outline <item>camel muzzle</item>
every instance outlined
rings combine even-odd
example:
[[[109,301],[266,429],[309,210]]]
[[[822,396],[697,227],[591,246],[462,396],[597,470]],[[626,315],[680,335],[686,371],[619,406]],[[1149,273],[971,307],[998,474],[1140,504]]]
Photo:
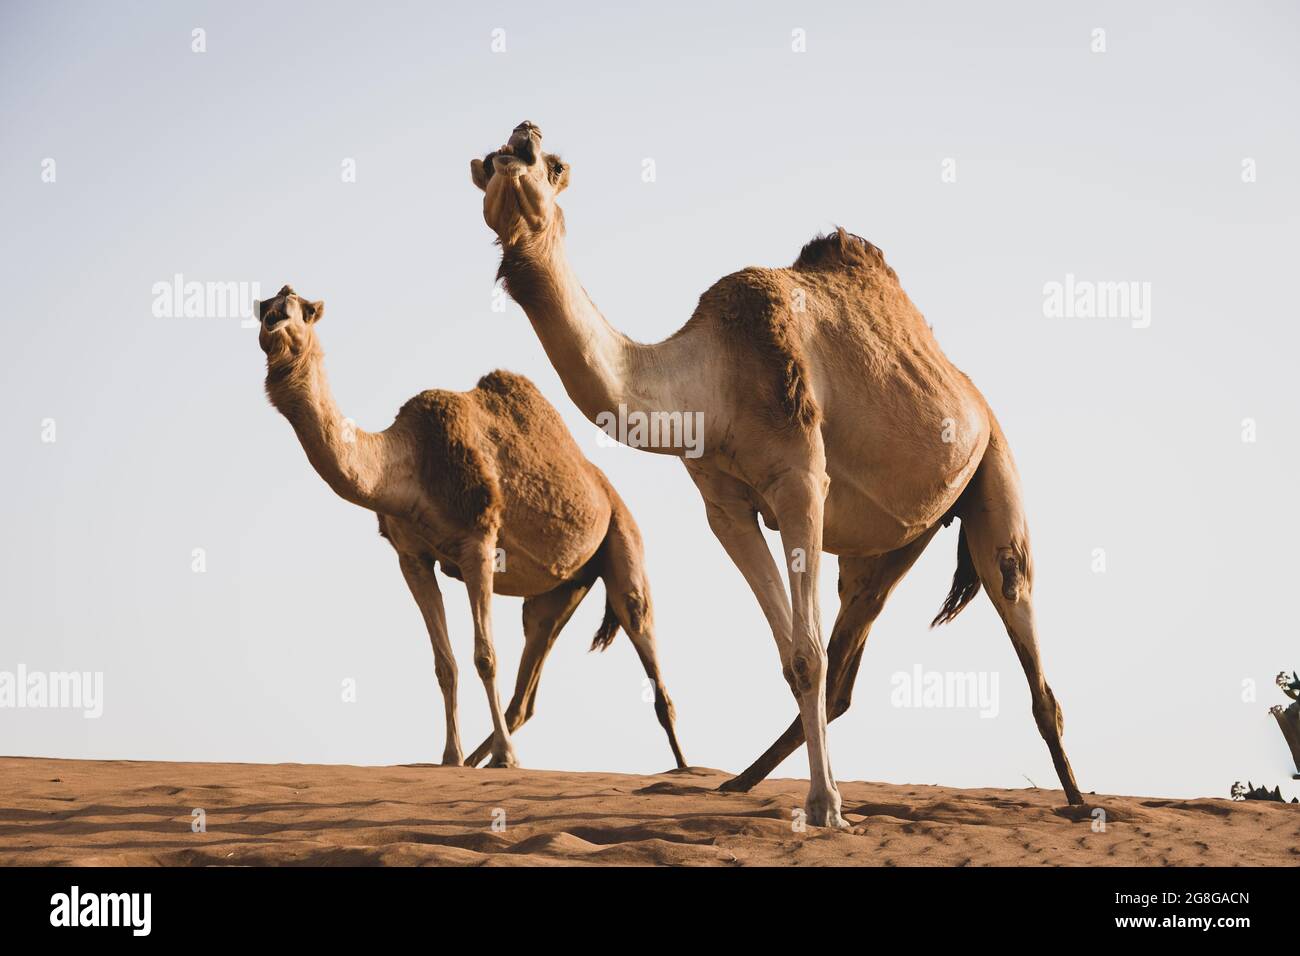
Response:
[[[502,147],[501,152],[509,155],[513,155],[530,167],[536,163],[538,158],[537,148],[540,144],[542,131],[530,122],[526,121],[515,128],[506,145]]]

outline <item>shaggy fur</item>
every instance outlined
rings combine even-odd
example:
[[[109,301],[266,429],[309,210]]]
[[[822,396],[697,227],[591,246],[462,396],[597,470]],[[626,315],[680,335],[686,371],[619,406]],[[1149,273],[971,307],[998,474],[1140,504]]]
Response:
[[[885,263],[883,251],[862,237],[849,233],[841,227],[837,227],[834,233],[814,237],[802,249],[792,268],[807,271],[858,269],[882,269],[890,279],[897,280],[896,272]]]
[[[808,383],[808,368],[798,325],[793,316],[788,287],[771,271],[751,268],[724,277],[701,296],[696,312],[705,321],[717,321],[733,339],[732,350],[738,353],[753,352],[759,356],[768,373],[753,380],[753,387],[769,389],[769,399],[780,410],[775,419],[787,421],[805,429],[816,427],[821,414]]]
[[[453,519],[467,528],[487,532],[499,522],[502,509],[502,494],[492,462],[480,447],[475,419],[478,409],[471,396],[452,392],[429,390],[416,395],[403,405],[397,417],[419,451],[421,484],[428,494],[442,503]]]

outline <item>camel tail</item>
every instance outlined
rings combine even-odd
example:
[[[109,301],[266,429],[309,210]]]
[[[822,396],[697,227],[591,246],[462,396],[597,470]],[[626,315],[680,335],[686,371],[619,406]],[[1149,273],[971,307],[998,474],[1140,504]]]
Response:
[[[603,619],[590,647],[590,651],[603,651],[608,648],[617,634],[620,625],[611,604],[607,600]]]
[[[957,564],[951,588],[939,613],[931,623],[931,628],[952,621],[979,592],[981,584],[970,553],[964,525],[959,530]]]

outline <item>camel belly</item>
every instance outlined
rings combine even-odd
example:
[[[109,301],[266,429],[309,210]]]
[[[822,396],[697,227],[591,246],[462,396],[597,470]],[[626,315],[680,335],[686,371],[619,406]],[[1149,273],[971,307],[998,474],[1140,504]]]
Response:
[[[960,492],[949,493],[940,499],[916,500],[880,500],[871,496],[871,489],[856,488],[843,481],[838,483],[832,478],[825,509],[823,550],[837,555],[865,557],[882,554],[906,545],[942,518],[955,501]]]
[[[824,523],[824,550],[840,555],[869,556],[884,553],[907,544],[938,521],[950,510],[973,476],[987,446],[989,434],[984,410],[973,403],[955,408],[953,414],[935,423],[933,430],[916,433],[886,428],[840,441],[836,434],[826,433],[827,470],[830,478]]]
[[[918,473],[936,476],[930,481],[914,481],[904,484],[890,480],[878,471],[859,471],[856,466],[861,462],[840,463],[828,448],[828,469],[830,480],[823,518],[823,551],[839,555],[866,557],[886,553],[908,544],[945,515],[954,504],[973,476],[986,446],[986,440],[968,451],[967,457],[957,462],[936,462],[934,467],[919,468]],[[771,530],[779,530],[779,521],[773,508],[751,486],[748,492],[751,503],[765,525]]]
[[[593,528],[580,529],[586,533],[558,535],[551,543],[557,546],[555,550],[530,548],[527,541],[512,533],[508,521],[499,531],[494,555],[493,593],[509,596],[528,597],[548,592],[576,576],[594,555],[603,539],[604,531]],[[454,538],[433,541],[413,525],[400,519],[387,517],[388,538],[399,552],[421,558],[436,560],[446,575],[458,580],[464,580],[460,566],[465,541]]]
[[[496,572],[494,578],[494,593],[526,597],[546,592],[575,577],[595,554],[604,538],[604,530],[588,529],[586,534],[575,534],[572,528],[548,542],[543,539],[540,543],[556,545],[555,549],[545,548],[538,554],[529,548],[530,543],[535,547],[539,542],[531,537],[526,540],[513,536],[504,525],[498,539]]]

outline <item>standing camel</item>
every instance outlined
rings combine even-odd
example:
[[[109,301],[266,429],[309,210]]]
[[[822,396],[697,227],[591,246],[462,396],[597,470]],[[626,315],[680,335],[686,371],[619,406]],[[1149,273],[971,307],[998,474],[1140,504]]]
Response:
[[[557,413],[527,378],[504,371],[491,372],[469,392],[426,390],[404,403],[391,427],[374,434],[356,428],[340,414],[327,383],[316,328],[325,303],[306,301],[285,285],[275,297],[261,303],[259,342],[267,358],[266,390],[272,404],[289,420],[314,468],[341,498],[378,513],[380,534],[396,549],[402,574],[424,618],[433,647],[436,673],[446,708],[445,765],[462,764],[456,705],[457,669],[449,640],[435,566],[467,585],[475,631],[474,663],[486,690],[494,731],[465,761],[475,767],[491,752],[490,766],[517,766],[511,735],[533,715],[542,665],[562,628],[598,578],[606,584],[606,611],[592,648],[606,649],[621,627],[626,630],[654,687],[656,712],[679,768],[686,766],[674,730],[675,713],[662,681],[656,656],[652,607],[638,526],[602,472],[583,456]],[[496,688],[490,602],[493,592],[523,597],[524,646],[513,699],[503,715]]]
[[[541,149],[541,130],[527,121],[515,129],[506,145],[471,163],[472,180],[484,191],[484,216],[503,248],[499,276],[525,312],[574,404],[592,421],[694,414],[703,425],[703,454],[682,459],[703,497],[709,525],[752,589],[775,638],[784,674],[799,704],[799,718],[751,767],[723,788],[748,790],[806,740],[811,773],[806,817],[815,825],[845,826],[826,746],[826,723],[846,711],[867,633],[887,597],[942,524],[961,518],[957,569],[949,596],[934,623],[950,621],[984,586],[1001,617],[1028,679],[1035,719],[1070,804],[1083,802],[1061,742],[1063,714],[1043,674],[1031,597],[1033,571],[1017,473],[1005,438],[982,394],[945,356],[878,248],[841,230],[809,242],[789,269],[748,268],[723,278],[704,293],[687,324],[654,346],[634,342],[607,323],[579,282],[564,253],[564,217],[555,199],[570,181],[570,165]],[[828,649],[822,645],[817,583],[821,551],[840,555],[840,607]],[[758,525],[756,515],[780,534],[789,582],[789,597]],[[683,456],[681,445],[667,442],[645,450]]]

